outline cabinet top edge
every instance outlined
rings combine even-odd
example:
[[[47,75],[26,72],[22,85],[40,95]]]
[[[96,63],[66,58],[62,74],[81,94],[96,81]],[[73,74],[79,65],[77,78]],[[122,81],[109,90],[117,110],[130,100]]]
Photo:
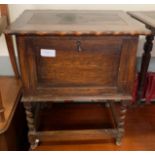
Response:
[[[144,24],[143,24],[129,16],[128,14],[123,11],[117,11],[89,10],[37,10],[26,10],[6,29],[5,34],[26,35],[28,34],[33,35],[87,35],[147,35],[151,33],[148,29],[145,28]]]

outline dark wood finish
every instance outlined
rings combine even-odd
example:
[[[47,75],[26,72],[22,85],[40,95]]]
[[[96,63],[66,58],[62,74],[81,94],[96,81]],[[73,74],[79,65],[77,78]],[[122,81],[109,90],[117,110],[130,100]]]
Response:
[[[142,98],[144,86],[144,84],[146,80],[146,76],[148,69],[151,57],[151,52],[153,47],[153,43],[155,32],[155,11],[144,11],[142,12],[129,12],[130,15],[134,18],[140,21],[145,24],[146,27],[151,30],[152,34],[148,35],[147,34],[146,41],[146,42],[144,46],[144,52],[142,58],[142,62],[141,66],[139,82],[138,89],[138,94],[137,98],[139,102]]]
[[[130,71],[130,65],[135,67],[135,61],[137,46],[137,36],[119,37],[106,36],[102,37],[97,37],[95,41],[95,37],[59,37],[35,37],[17,36],[17,44],[19,53],[19,57],[21,68],[24,89],[25,91],[23,101],[30,101],[64,100],[77,100],[108,99],[108,98],[113,99],[115,98],[120,99],[124,98],[131,99],[131,95],[133,83],[135,78],[135,68]],[[57,50],[57,54],[56,58],[48,58],[40,56],[40,52],[41,48],[46,49],[50,49],[53,47]],[[77,52],[76,47],[76,40],[80,40],[83,47],[83,52]],[[130,49],[126,48],[130,45]],[[91,95],[91,98],[88,96]],[[61,46],[57,45],[61,44]],[[105,74],[101,74],[104,72]]]
[[[63,86],[61,87],[69,86],[67,87],[76,86],[107,86],[111,85],[112,87],[115,86],[117,81],[113,81],[116,78],[119,66],[118,62],[120,58],[120,53],[122,40],[119,37],[118,39],[110,37],[98,37],[100,38],[92,37],[88,37],[90,38],[85,37],[79,38],[81,37],[71,37],[73,38],[63,37],[59,38],[59,37],[38,38],[34,37],[36,38],[29,39],[28,46],[32,42],[31,51],[36,51],[36,57],[34,54],[33,59],[37,59],[36,62],[37,66],[34,67],[37,69],[36,73],[38,77],[34,77],[34,79],[38,78],[37,83],[38,87],[42,86],[43,87],[56,87]],[[50,58],[40,56],[40,52],[41,48],[48,49],[52,49],[53,46],[57,51],[55,59],[48,59]],[[82,51],[79,52],[76,45],[78,40],[81,44]],[[100,75],[104,72],[108,73],[105,75]],[[106,67],[102,66],[106,65]],[[34,74],[31,76],[35,76]],[[36,81],[33,82],[36,83]],[[54,76],[53,74],[54,71]]]
[[[117,123],[118,133],[116,139],[116,143],[117,145],[121,145],[121,141],[123,136],[124,136],[125,128],[124,130],[125,120],[126,114],[128,103],[127,101],[122,101],[121,106],[120,115],[118,125]]]
[[[0,150],[3,151],[24,151],[28,150],[29,146],[27,136],[27,127],[25,118],[25,114],[24,109],[22,103],[19,102],[14,112],[14,114],[8,127],[6,131],[0,134]]]
[[[15,74],[16,78],[15,77],[0,77],[0,150],[22,150],[27,146],[25,146],[27,138],[23,136],[27,133],[24,133],[26,129],[26,126],[23,115],[24,114],[22,110],[23,110],[20,103],[20,105],[18,104],[20,99],[21,99],[22,89],[21,81],[17,78],[19,75],[15,58],[14,48],[13,45],[12,36],[6,35],[6,39],[8,47],[10,58]],[[9,23],[8,7],[7,4],[2,5],[1,3],[0,7],[0,11],[2,16],[0,19],[0,33],[3,32],[6,27]],[[25,144],[23,143],[23,139],[25,140]]]
[[[0,4],[0,11],[1,15],[0,22],[0,34],[2,33],[9,23],[9,19],[8,8],[7,4]],[[7,43],[12,46],[9,46],[9,50],[10,58],[12,63],[13,69],[14,67],[15,75],[17,75],[18,74],[17,67],[15,59],[13,44],[12,40],[10,40],[8,39],[12,36],[8,36]],[[1,88],[0,91],[0,113],[1,117],[0,115],[0,120],[4,122],[5,120],[4,111],[4,107],[3,109],[4,105],[2,104],[6,104],[5,106],[8,106],[8,103],[6,103],[5,99],[4,102],[1,98],[1,90],[2,92],[4,88]],[[11,110],[9,109],[13,107],[11,107],[8,109]],[[8,111],[6,112],[7,113],[8,113]],[[4,95],[3,93],[2,95]],[[10,110],[9,112],[10,113]]]
[[[103,129],[104,127],[109,128],[109,129],[114,127],[114,125],[113,120],[111,116],[110,109],[105,107],[105,103],[101,102],[82,102],[78,103],[74,102],[66,102],[64,105],[64,102],[52,103],[45,103],[44,101],[44,104],[40,103],[41,104],[41,108],[39,116],[40,120],[38,131],[50,131],[57,130],[55,131],[62,130],[77,130],[88,129],[86,130],[93,129]],[[48,122],[46,118],[50,118]]]
[[[0,122],[0,150],[23,150],[27,149],[28,145],[26,136],[27,132],[26,122],[24,118],[25,117],[22,105],[19,101],[20,101],[22,91],[21,86],[21,81],[13,77],[0,77],[0,87],[2,99],[4,110],[5,120],[2,122]]]
[[[118,147],[113,143],[113,139],[96,141],[92,141],[90,140],[86,142],[66,142],[62,143],[59,141],[58,143],[48,142],[43,142],[35,149],[38,151],[93,151],[127,151],[131,150],[136,151],[154,151],[155,149],[155,131],[154,133],[155,125],[155,115],[154,110],[155,112],[155,107],[153,104],[149,104],[151,105],[140,106],[129,108],[127,111],[126,123],[125,128],[125,136],[124,136],[122,145]],[[43,113],[45,116],[42,115],[42,120],[43,124],[41,125],[43,131],[52,126],[58,126],[60,129],[60,123],[62,123],[62,127],[64,127],[69,124],[66,118],[70,118],[70,121],[75,122],[79,125],[83,123],[84,126],[90,122],[91,126],[95,126],[96,123],[99,128],[101,126],[103,129],[103,124],[108,123],[109,119],[104,115],[106,111],[102,111],[102,108],[97,104],[91,105],[93,104],[88,104],[90,105],[83,109],[82,106],[76,106],[76,108],[67,108],[67,110],[64,108],[59,108],[59,111],[55,109],[57,118],[55,121],[54,118],[50,115],[51,113],[51,109],[44,111]],[[77,107],[79,107],[79,111],[80,115],[77,114]],[[68,116],[72,114],[73,114],[72,117]],[[90,116],[92,121],[91,123],[90,118]],[[45,119],[48,117],[50,119]],[[94,108],[97,107],[99,108]],[[81,111],[82,108],[82,113]],[[80,124],[77,123],[79,122]]]
[[[143,95],[144,89],[144,85],[146,82],[146,77],[150,61],[151,57],[151,52],[153,47],[153,43],[154,37],[153,35],[148,35],[150,36],[146,36],[146,41],[144,47],[144,52],[142,57],[142,61],[139,77],[138,92],[137,98],[139,102],[141,100]]]
[[[40,101],[44,102],[47,101],[63,101],[67,100],[80,101],[117,100],[117,99],[121,100],[122,104],[118,123],[115,130],[116,134],[116,144],[119,145],[124,132],[124,120],[127,102],[132,99],[132,93],[135,76],[135,64],[138,40],[138,35],[143,34],[150,34],[149,30],[145,29],[143,25],[131,18],[125,13],[121,11],[49,11],[27,10],[6,30],[6,35],[10,35],[14,34],[16,37],[21,74],[22,82],[23,82],[24,94],[23,98],[29,130],[29,139],[32,150],[37,146],[40,140],[45,140],[50,138],[58,137],[57,140],[61,138],[57,131],[53,132],[40,132],[36,131],[36,120],[34,103]],[[53,49],[57,53],[53,57],[41,56],[41,49]],[[70,136],[79,133],[81,137],[85,138],[85,132],[75,131],[70,134],[67,132],[61,131],[62,137]],[[88,135],[92,135],[92,131],[88,131]],[[100,131],[94,132],[96,133],[100,133]]]
[[[74,11],[76,10],[26,10],[11,26],[11,27],[5,32],[10,34],[31,35],[66,35],[101,35],[133,35],[146,34],[150,34],[150,32],[146,30],[142,24],[133,19],[124,12],[122,11],[106,11],[98,10],[100,11],[93,10],[89,11],[81,10]]]
[[[2,101],[4,109],[5,120],[4,122],[0,122],[0,134],[6,131],[9,126],[13,116],[18,103],[21,96],[22,90],[22,88],[21,81],[16,79],[17,78],[9,77],[0,77],[0,87],[2,99]]]
[[[39,142],[51,142],[55,143],[62,142],[62,143],[67,142],[71,142],[98,141],[102,141],[114,138],[116,138],[116,144],[119,145],[121,144],[121,140],[124,133],[124,123],[127,104],[126,102],[122,102],[122,104],[120,107],[120,111],[116,112],[115,111],[117,109],[113,109],[112,113],[115,112],[115,113],[119,119],[120,118],[118,122],[117,123],[113,122],[113,118],[111,114],[109,114],[110,110],[110,109],[107,110],[108,114],[107,112],[108,117],[104,115],[102,115],[102,124],[107,117],[111,123],[104,123],[106,127],[106,129],[101,129],[103,128],[103,124],[98,126],[98,119],[97,121],[98,116],[93,116],[92,114],[91,119],[89,113],[84,116],[80,117],[78,113],[84,114],[82,113],[88,112],[89,106],[90,103],[81,103],[81,106],[76,103],[68,103],[71,105],[67,105],[63,104],[58,108],[62,109],[63,116],[62,120],[60,119],[59,118],[59,114],[55,116],[53,113],[53,124],[48,124],[49,128],[46,129],[46,124],[43,123],[44,117],[46,120],[46,117],[51,117],[51,115],[49,116],[43,117],[45,116],[39,116],[42,118],[40,123],[41,123],[46,131],[43,131],[39,128],[36,133],[35,131],[34,133],[34,125],[33,124],[33,129],[29,133],[29,140],[31,143],[31,149],[35,149],[38,146]],[[100,102],[102,103],[91,103],[92,108],[93,110],[95,109],[97,104],[98,109],[105,109],[104,104],[104,103]],[[53,107],[52,110],[48,110],[55,113],[56,113],[62,110],[55,111],[58,110]],[[28,122],[30,126],[30,130],[32,125],[31,125],[33,121],[30,121],[30,116]],[[57,123],[54,119],[55,119],[59,122],[58,126],[54,127]],[[83,123],[81,119],[85,119],[88,121],[84,123]],[[73,126],[73,128],[70,121],[74,121]],[[72,112],[70,111],[72,107],[77,108],[72,110]],[[70,127],[69,128],[65,128],[66,124]],[[97,123],[97,125],[93,124],[94,122]],[[80,127],[85,126],[85,129]],[[63,105],[66,106],[67,108],[63,107]],[[95,129],[88,129],[90,128],[94,127],[93,128]],[[90,125],[86,125],[90,123],[92,124]],[[51,131],[50,132],[51,129],[55,129]],[[69,113],[69,116],[66,115]],[[81,107],[82,109],[79,108]],[[63,122],[66,121],[65,123]]]
[[[116,130],[112,129],[113,128],[113,124],[111,116],[108,109],[104,107],[104,103],[83,103],[85,102],[77,103],[69,102],[65,104],[63,102],[61,103],[40,103],[40,108],[41,108],[39,116],[40,120],[38,126],[37,132],[33,132],[33,131],[29,134],[29,138],[31,142],[33,145],[31,145],[31,149],[33,149],[37,146],[38,142],[40,144],[43,142],[64,143],[68,142],[72,143],[77,142],[81,142],[97,140],[102,140],[102,141],[110,139],[108,138],[112,138],[116,137]],[[50,120],[48,121],[44,121],[48,119],[46,118],[50,118]],[[109,130],[104,130],[105,126]],[[99,113],[96,113],[97,110],[99,110]],[[38,105],[38,103],[35,104]]]
[[[51,142],[51,141],[56,143],[61,141],[62,142],[82,141],[99,140],[109,139],[113,137],[116,137],[117,133],[117,131],[113,129],[96,129],[91,130],[66,130],[59,132],[61,131],[47,131],[39,132],[35,133],[35,132],[30,133],[32,136],[31,135],[30,140],[32,137],[33,136],[38,138],[38,140],[46,142]]]
[[[32,110],[32,104],[30,103],[24,103],[24,105],[26,116],[28,126],[29,130],[30,131],[34,132],[35,130],[34,117]]]

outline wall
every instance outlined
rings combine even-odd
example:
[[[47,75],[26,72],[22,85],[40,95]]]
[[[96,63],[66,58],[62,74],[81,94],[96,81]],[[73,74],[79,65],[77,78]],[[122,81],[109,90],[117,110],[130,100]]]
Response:
[[[146,5],[142,4],[132,4],[111,4],[113,5],[98,4],[92,5],[88,4],[82,5],[84,4],[65,4],[59,5],[54,4],[48,5],[50,4],[45,5],[29,4],[21,4],[23,5],[11,4],[13,5],[9,5],[9,9],[10,17],[11,22],[12,22],[26,9],[63,9],[81,10],[79,9],[96,10],[122,10],[126,11],[141,10],[155,10],[155,4],[150,4]],[[0,38],[0,74],[12,74],[11,66],[9,65],[8,52],[6,46],[6,45],[3,34]],[[140,57],[143,51],[143,45],[145,40],[143,36],[140,38],[137,57],[138,56]],[[155,68],[154,66],[155,62],[153,60],[152,63],[153,66],[150,67],[150,70],[152,70]],[[154,47],[152,54],[154,57],[155,55],[155,49]],[[5,70],[4,68],[3,66],[5,66]]]

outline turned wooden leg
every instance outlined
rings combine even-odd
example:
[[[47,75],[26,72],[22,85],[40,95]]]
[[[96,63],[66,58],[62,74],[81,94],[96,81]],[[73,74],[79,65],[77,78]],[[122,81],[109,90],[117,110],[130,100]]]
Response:
[[[32,108],[32,103],[28,102],[25,102],[24,105],[26,116],[27,123],[29,131],[29,141],[31,146],[31,150],[35,149],[38,145],[39,143],[39,139],[38,139],[35,137],[31,137],[31,133],[34,132],[36,132],[35,126],[35,122],[33,113]]]
[[[26,116],[27,124],[30,132],[31,130],[31,132],[34,131],[35,131],[34,118],[32,110],[32,106],[31,103],[26,103],[28,102],[24,103],[24,105]]]
[[[41,141],[37,138],[32,138],[31,141],[30,145],[31,143],[31,145],[29,150],[33,150],[37,148],[40,142]]]
[[[144,53],[143,53],[141,66],[139,78],[138,91],[137,98],[140,103],[140,101],[141,99],[143,94],[144,86],[146,79],[147,72],[148,70],[149,64],[151,57],[151,53],[153,46],[154,35],[149,35],[146,37],[146,41],[144,45]]]
[[[117,128],[118,128],[118,131],[116,139],[116,145],[121,145],[121,141],[124,134],[125,128],[124,130],[125,120],[126,114],[128,103],[128,101],[122,101],[121,105],[120,114],[119,120]]]

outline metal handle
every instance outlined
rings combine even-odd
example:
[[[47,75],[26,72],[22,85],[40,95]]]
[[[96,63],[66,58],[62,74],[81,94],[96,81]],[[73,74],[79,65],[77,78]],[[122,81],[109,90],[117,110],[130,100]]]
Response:
[[[81,44],[81,42],[79,41],[76,42],[77,47],[77,51],[80,52],[82,51]]]

